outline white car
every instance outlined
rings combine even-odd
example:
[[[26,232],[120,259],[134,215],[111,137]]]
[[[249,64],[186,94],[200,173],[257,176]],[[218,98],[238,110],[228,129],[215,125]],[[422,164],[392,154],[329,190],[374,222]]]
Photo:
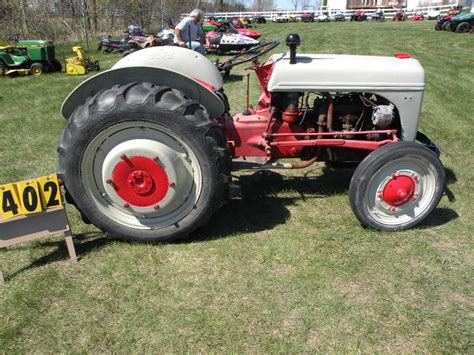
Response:
[[[272,17],[272,22],[279,23],[289,22],[289,18],[281,14],[277,14],[277,15]]]
[[[317,17],[317,21],[320,22],[328,22],[330,21],[329,14],[328,12],[324,12],[320,13]]]

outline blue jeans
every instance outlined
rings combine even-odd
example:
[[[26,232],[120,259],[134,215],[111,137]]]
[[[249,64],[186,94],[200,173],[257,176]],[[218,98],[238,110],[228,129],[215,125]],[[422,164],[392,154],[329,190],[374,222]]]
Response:
[[[199,54],[205,55],[205,48],[202,44],[201,42],[195,41],[191,41],[191,49],[195,51],[201,53]],[[187,48],[190,48],[190,44],[189,42],[185,42],[187,43],[185,44]]]

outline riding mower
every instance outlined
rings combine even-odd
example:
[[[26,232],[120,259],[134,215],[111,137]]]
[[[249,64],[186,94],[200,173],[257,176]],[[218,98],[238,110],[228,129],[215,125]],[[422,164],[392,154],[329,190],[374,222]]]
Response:
[[[66,74],[71,75],[82,75],[86,74],[90,71],[100,71],[100,65],[98,60],[96,60],[92,57],[85,57],[82,47],[76,46],[71,49],[77,55],[74,57],[68,58],[65,60],[66,70]]]
[[[228,193],[232,169],[303,169],[319,161],[333,163],[350,161],[357,164],[348,188],[350,207],[363,226],[385,231],[397,231],[413,227],[423,221],[437,205],[444,191],[445,173],[436,145],[418,131],[425,84],[424,70],[419,62],[405,53],[388,56],[373,56],[296,53],[301,40],[297,34],[291,34],[285,39],[290,51],[259,61],[264,55],[277,47],[279,42],[268,42],[239,54],[226,64],[228,68],[244,64],[253,70],[261,87],[261,95],[255,106],[250,106],[248,93],[246,109],[232,115],[220,72],[207,58],[193,51],[173,46],[153,47],[122,59],[111,68],[85,81],[72,91],[63,103],[62,114],[67,120],[67,125],[60,139],[58,173],[66,192],[66,199],[79,210],[85,222],[94,224],[112,237],[141,242],[168,241],[184,238],[212,219],[213,214],[223,205]]]
[[[30,74],[34,76],[38,76],[45,72],[61,71],[61,63],[55,58],[55,47],[52,41],[36,40],[23,40],[18,42],[14,45],[7,45],[5,42],[0,48],[0,73],[4,75],[10,75],[14,74],[25,75]]]
[[[357,21],[361,22],[363,21],[367,21],[367,14],[363,11],[358,11],[351,15],[350,21]]]
[[[454,32],[461,33],[466,33],[471,32],[474,28],[474,13],[460,13],[452,18],[449,22],[450,30]]]
[[[377,9],[371,16],[371,20],[374,21],[378,21],[383,22],[385,21],[385,17],[384,12],[382,9]]]
[[[448,11],[447,15],[446,15],[439,19],[435,25],[435,30],[438,31],[444,30],[445,31],[451,31],[451,28],[450,23],[451,19],[460,14],[462,10],[460,8],[456,8]]]
[[[407,20],[407,16],[404,10],[399,9],[394,16],[393,15],[392,21],[405,21]]]
[[[412,21],[421,21],[425,19],[424,13],[422,12],[416,12],[412,17]]]

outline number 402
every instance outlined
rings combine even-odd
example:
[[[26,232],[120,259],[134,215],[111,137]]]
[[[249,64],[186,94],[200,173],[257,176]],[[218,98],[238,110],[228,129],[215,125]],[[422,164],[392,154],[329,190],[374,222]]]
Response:
[[[57,176],[53,175],[38,178],[34,180],[24,181],[0,186],[0,205],[2,217],[5,219],[20,215],[36,213],[52,208],[56,208],[62,205],[62,201]]]

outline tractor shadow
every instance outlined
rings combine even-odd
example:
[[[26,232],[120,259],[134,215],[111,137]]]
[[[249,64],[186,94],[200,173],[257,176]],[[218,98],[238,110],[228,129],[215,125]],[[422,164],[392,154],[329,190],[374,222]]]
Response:
[[[309,201],[347,192],[353,169],[335,169],[324,167],[322,175],[312,175],[317,168],[302,171],[297,175],[286,175],[271,171],[259,171],[235,177],[231,187],[231,198],[224,206],[213,215],[207,225],[198,229],[186,240],[173,242],[180,243],[201,242],[217,239],[228,238],[239,233],[254,233],[272,229],[276,226],[285,223],[290,218],[291,214],[288,207],[302,201]],[[53,262],[67,262],[69,257],[65,241],[61,238],[56,240],[47,240],[34,244],[28,243],[16,246],[13,249],[26,249],[50,247],[56,247],[54,251],[37,259],[30,264],[4,276],[7,281],[28,270],[44,266]],[[79,259],[83,256],[96,251],[110,243],[101,231],[74,234],[74,245]],[[438,206],[417,228],[426,229],[445,225],[459,216],[455,210]],[[449,185],[457,181],[456,175],[451,169],[446,168],[446,185],[445,194],[450,202],[455,201],[455,197],[449,189]]]
[[[184,243],[192,241],[196,242],[230,237],[239,233],[251,233],[269,230],[278,225],[286,223],[291,214],[288,207],[300,201],[305,201],[322,198],[347,191],[352,174],[352,170],[343,169],[336,171],[324,167],[324,174],[316,176],[310,175],[313,170],[308,171],[298,176],[283,175],[272,171],[260,171],[246,175],[241,175],[236,178],[231,186],[231,198],[210,220],[206,226],[199,229],[190,236]]]

